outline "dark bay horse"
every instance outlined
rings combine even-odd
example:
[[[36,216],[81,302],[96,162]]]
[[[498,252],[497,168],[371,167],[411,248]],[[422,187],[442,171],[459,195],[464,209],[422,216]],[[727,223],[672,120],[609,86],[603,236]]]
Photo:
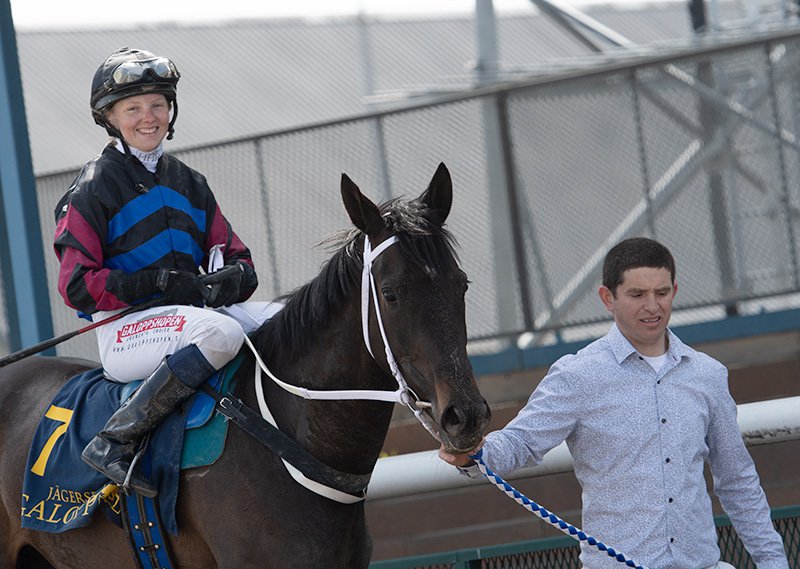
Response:
[[[451,236],[443,227],[452,202],[452,183],[443,163],[420,198],[375,206],[345,174],[341,186],[344,205],[356,229],[342,235],[336,249],[317,277],[285,298],[285,308],[254,336],[254,345],[275,376],[288,383],[318,389],[397,390],[389,362],[392,358],[415,395],[431,404],[427,411],[448,451],[465,451],[477,445],[491,415],[478,391],[466,352],[465,297],[467,277],[457,264]],[[367,568],[372,550],[362,501],[346,505],[311,492],[293,480],[279,458],[232,424],[223,456],[211,466],[183,470],[177,508],[179,535],[168,537],[176,567],[198,569]],[[126,534],[100,514],[87,527],[56,534],[20,529],[21,490],[27,454],[34,429],[56,392],[71,376],[98,364],[74,359],[33,357],[0,370],[0,569],[135,569]],[[315,458],[342,472],[370,473],[378,459],[394,406],[380,401],[310,401],[294,396],[264,377],[262,386],[277,424]],[[370,295],[366,333],[362,329],[362,263],[365,240],[374,248],[396,235],[396,241],[373,260],[374,298]],[[248,406],[257,409],[252,356],[239,371],[236,394]]]

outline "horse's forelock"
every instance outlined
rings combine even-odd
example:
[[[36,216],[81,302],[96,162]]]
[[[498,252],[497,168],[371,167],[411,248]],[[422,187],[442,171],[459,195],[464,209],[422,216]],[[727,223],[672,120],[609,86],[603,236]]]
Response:
[[[442,226],[432,220],[433,213],[422,203],[416,200],[408,201],[401,201],[395,200],[381,206],[381,210],[387,225],[391,232],[398,236],[399,241],[404,257],[429,272],[437,273],[447,271],[458,264],[458,257],[456,251],[457,244],[452,234]]]
[[[266,324],[262,331],[270,329],[272,333],[259,333],[259,342],[267,342],[261,347],[271,353],[274,349],[284,353],[300,352],[313,340],[314,332],[327,322],[333,309],[343,303],[360,285],[363,260],[360,238],[363,234],[357,230],[337,232],[321,243],[326,249],[333,250],[333,254],[324,265],[318,276],[289,294],[280,298],[285,304],[285,308]],[[388,229],[398,237],[398,242],[402,255],[428,274],[444,273],[458,266],[455,239],[449,231],[431,220],[431,214],[427,207],[415,200],[409,201],[394,200],[382,205],[380,209]]]

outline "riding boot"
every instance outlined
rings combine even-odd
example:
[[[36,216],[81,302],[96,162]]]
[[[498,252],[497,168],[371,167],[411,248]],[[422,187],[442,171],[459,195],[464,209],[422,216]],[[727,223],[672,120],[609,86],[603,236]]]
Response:
[[[129,400],[112,415],[101,432],[91,440],[82,453],[82,460],[96,470],[102,473],[125,490],[124,484],[141,440],[160,423],[182,402],[195,392],[195,388],[187,385],[173,373],[165,360],[142,384]],[[158,491],[146,478],[134,469],[130,475],[129,486],[136,492],[146,497],[155,497]]]

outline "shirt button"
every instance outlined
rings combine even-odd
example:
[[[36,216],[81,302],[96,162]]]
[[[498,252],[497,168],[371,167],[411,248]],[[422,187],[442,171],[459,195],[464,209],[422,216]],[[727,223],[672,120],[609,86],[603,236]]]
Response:
[[[665,462],[668,463],[670,463],[671,458],[670,460],[670,458],[666,458]]]
[[[662,425],[663,424],[667,422],[667,419],[666,418],[662,418],[661,421]]]
[[[657,384],[660,384],[661,382],[661,380],[657,380]]]
[[[673,502],[673,498],[671,496],[668,500],[669,503],[672,503]]]
[[[674,543],[675,539],[674,538],[670,538],[670,543]]]

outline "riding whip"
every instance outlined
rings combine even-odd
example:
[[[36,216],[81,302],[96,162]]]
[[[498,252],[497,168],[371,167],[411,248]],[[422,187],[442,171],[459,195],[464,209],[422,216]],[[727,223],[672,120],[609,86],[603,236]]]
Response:
[[[42,352],[74,337],[109,323],[120,319],[130,314],[154,307],[162,303],[164,299],[160,296],[130,307],[115,315],[60,336],[46,340],[8,355],[0,359],[0,368],[32,355]],[[225,279],[233,272],[242,270],[238,262],[213,273],[201,276],[200,280],[207,285],[213,284]]]

